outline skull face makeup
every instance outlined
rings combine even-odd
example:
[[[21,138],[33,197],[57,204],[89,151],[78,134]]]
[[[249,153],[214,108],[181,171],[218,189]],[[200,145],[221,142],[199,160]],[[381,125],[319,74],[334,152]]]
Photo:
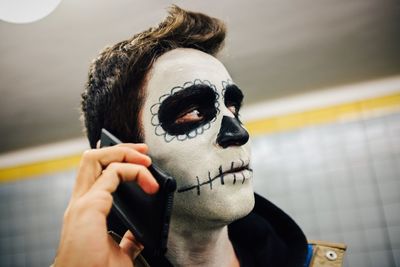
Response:
[[[173,212],[174,216],[189,217],[193,220],[210,221],[217,223],[226,224],[244,216],[250,212],[254,204],[254,199],[251,179],[252,171],[249,166],[250,160],[250,147],[248,134],[239,121],[238,112],[244,95],[237,86],[233,84],[227,71],[220,61],[210,55],[194,49],[180,48],[168,52],[157,59],[148,75],[146,90],[147,95],[142,108],[142,121],[145,143],[148,144],[153,161],[177,180],[178,190],[175,196]]]

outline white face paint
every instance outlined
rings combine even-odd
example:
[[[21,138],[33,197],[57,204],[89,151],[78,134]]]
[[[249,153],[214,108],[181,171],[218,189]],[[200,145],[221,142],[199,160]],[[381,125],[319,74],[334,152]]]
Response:
[[[232,121],[239,125],[238,121],[234,114],[234,108],[227,103],[225,97],[226,88],[233,85],[230,75],[220,61],[210,55],[194,49],[180,49],[170,51],[158,58],[148,76],[147,94],[142,111],[145,142],[149,147],[151,157],[156,164],[176,179],[178,188],[174,201],[173,216],[201,222],[209,222],[220,224],[227,224],[248,214],[254,206],[254,199],[252,185],[252,171],[248,166],[250,162],[250,145],[247,139],[233,143],[225,136],[227,143],[221,145],[221,141],[217,141],[218,136],[224,135],[221,130],[222,121]],[[190,123],[194,118],[196,123]]]

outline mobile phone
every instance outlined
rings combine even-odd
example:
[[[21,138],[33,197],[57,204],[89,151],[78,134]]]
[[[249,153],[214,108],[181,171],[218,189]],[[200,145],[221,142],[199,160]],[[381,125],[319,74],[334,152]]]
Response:
[[[159,190],[156,194],[152,195],[146,193],[140,188],[136,182],[122,182],[113,194],[113,205],[107,219],[108,225],[108,230],[121,236],[128,230],[132,232],[137,240],[143,245],[146,253],[155,256],[160,256],[164,255],[167,249],[167,244],[170,218],[172,210],[174,193],[176,190],[176,183],[175,179],[164,172],[153,163],[148,169],[157,181],[159,185]],[[105,129],[102,129],[101,136],[100,147],[112,146],[121,143],[120,140]]]

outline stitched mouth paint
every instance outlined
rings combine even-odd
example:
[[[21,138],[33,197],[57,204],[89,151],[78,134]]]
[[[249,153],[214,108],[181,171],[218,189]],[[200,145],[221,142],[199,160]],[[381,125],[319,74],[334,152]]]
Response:
[[[211,178],[210,170],[208,173],[208,179],[201,182],[200,178],[196,175],[197,184],[193,185],[185,186],[178,188],[177,192],[180,193],[192,190],[196,190],[199,196],[201,191],[200,189],[202,186],[209,185],[209,189],[212,190],[213,183],[218,183],[219,179],[221,185],[225,185],[226,180],[231,180],[233,185],[239,180],[242,185],[247,179],[251,179],[251,175],[253,171],[249,166],[247,162],[247,164],[241,159],[242,166],[234,167],[234,162],[232,162],[230,168],[224,172],[222,169],[222,165],[220,165],[218,174]]]

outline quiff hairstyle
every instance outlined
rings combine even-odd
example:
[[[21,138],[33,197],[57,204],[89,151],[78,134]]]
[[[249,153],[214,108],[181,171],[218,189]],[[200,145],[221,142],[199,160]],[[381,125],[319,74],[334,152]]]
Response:
[[[146,76],[156,59],[166,52],[178,48],[194,48],[214,56],[223,46],[226,33],[225,24],[221,21],[203,14],[184,10],[176,6],[172,6],[166,19],[157,26],[135,35],[131,38],[120,42],[103,50],[90,66],[88,77],[81,103],[82,116],[91,148],[96,148],[96,143],[100,138],[101,128],[106,128],[124,142],[143,142],[143,138],[140,113],[145,95]]]

